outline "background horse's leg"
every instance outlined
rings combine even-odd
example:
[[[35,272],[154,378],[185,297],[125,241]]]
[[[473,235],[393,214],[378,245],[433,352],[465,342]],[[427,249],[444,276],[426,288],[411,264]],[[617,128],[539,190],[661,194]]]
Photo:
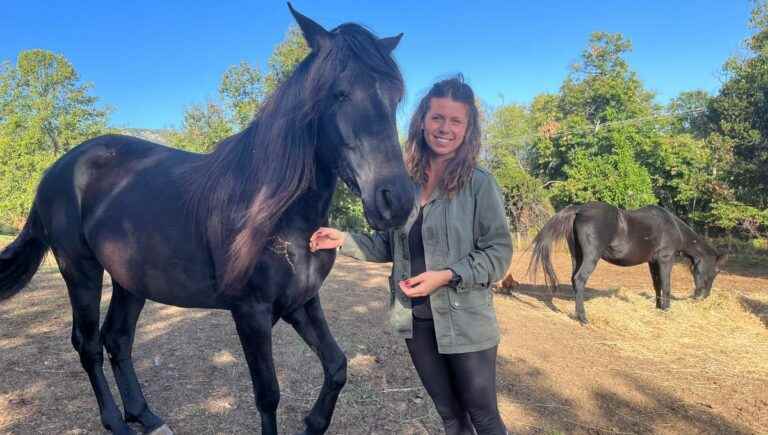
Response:
[[[574,292],[575,290],[575,286],[573,283],[577,273],[580,266],[583,261],[582,253],[578,241],[574,238],[566,238],[571,257],[572,266],[571,275],[571,279]]]
[[[576,304],[576,313],[577,317],[582,324],[588,323],[584,305],[584,294],[586,284],[597,263],[600,259],[603,248],[599,243],[599,230],[594,230],[586,225],[579,228],[574,225],[574,238],[577,245],[576,249],[580,254],[577,260],[578,264],[574,271],[572,278],[572,283],[575,294]]]
[[[102,423],[105,428],[116,434],[135,434],[123,420],[122,415],[115,402],[103,371],[103,354],[99,331],[100,303],[102,290],[103,268],[96,260],[82,256],[66,255],[54,248],[54,253],[61,272],[68,288],[73,314],[72,344],[79,354],[81,363],[89,378],[99,407]]]
[[[579,320],[583,324],[588,323],[584,305],[584,295],[586,284],[591,274],[594,270],[599,259],[599,256],[593,255],[585,255],[577,271],[572,280],[572,284],[575,292],[576,306],[576,314]]]
[[[113,281],[113,292],[108,312],[101,332],[104,345],[107,351],[124,406],[126,422],[139,422],[144,428],[145,433],[149,433],[163,426],[164,422],[149,409],[137,378],[132,361],[132,350],[137,322],[141,311],[145,303],[145,299],[132,294]]]
[[[648,263],[652,279],[656,297],[656,308],[662,308],[661,305],[662,298],[661,291],[662,287],[660,277],[660,268],[658,262],[652,261]]]
[[[337,399],[346,381],[347,359],[333,337],[327,325],[318,295],[284,319],[292,325],[299,334],[320,359],[324,370],[324,383],[317,399],[309,415],[305,418],[306,434],[321,434],[325,433],[330,423]]]
[[[674,254],[665,254],[658,260],[659,268],[659,276],[661,291],[661,300],[659,306],[660,309],[666,310],[670,308],[671,288],[671,273],[674,262]]]
[[[250,300],[246,300],[237,304],[232,310],[232,314],[248,365],[252,380],[256,404],[261,416],[262,430],[262,435],[277,435],[276,411],[280,397],[279,386],[274,367],[272,349],[272,335],[273,317],[271,305]]]

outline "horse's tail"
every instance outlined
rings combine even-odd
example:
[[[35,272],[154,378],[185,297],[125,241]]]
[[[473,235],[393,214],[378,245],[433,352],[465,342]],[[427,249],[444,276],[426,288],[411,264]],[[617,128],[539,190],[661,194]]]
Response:
[[[539,268],[543,268],[545,281],[546,285],[554,292],[558,284],[558,279],[551,261],[551,249],[554,242],[564,237],[570,242],[573,240],[573,225],[575,217],[579,209],[578,205],[572,205],[563,209],[553,216],[538,233],[533,242],[532,247],[532,253],[528,269],[529,276],[533,276]]]
[[[38,269],[48,249],[48,244],[44,241],[41,221],[34,205],[23,229],[13,242],[0,252],[0,301],[10,298],[20,292],[29,282]]]

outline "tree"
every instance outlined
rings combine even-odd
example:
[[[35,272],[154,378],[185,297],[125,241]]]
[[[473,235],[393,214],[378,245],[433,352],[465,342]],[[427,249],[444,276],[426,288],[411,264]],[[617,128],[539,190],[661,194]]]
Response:
[[[291,25],[285,38],[275,49],[268,62],[269,67],[269,71],[265,78],[264,87],[266,94],[271,94],[287,78],[288,78],[298,64],[309,54],[310,50],[299,28],[295,25]]]
[[[205,106],[193,105],[186,109],[181,131],[173,131],[168,134],[168,140],[172,146],[192,152],[210,152],[218,142],[234,133],[233,125],[227,118],[223,109],[216,103],[209,101]]]
[[[43,50],[29,50],[20,53],[16,63],[4,62],[0,67],[0,223],[19,229],[24,222],[35,194],[36,187],[43,172],[62,154],[76,145],[90,138],[107,132],[107,119],[110,110],[96,108],[97,97],[90,95],[92,84],[82,84],[74,67],[64,56]]]
[[[694,137],[700,139],[704,138],[710,133],[710,126],[706,110],[709,104],[711,97],[706,91],[700,90],[694,90],[692,91],[684,91],[677,97],[673,98],[667,106],[667,110],[673,117],[671,124],[672,132],[679,134],[689,134]]]
[[[82,141],[105,131],[109,109],[98,109],[95,104],[98,99],[88,93],[92,87],[90,83],[80,84],[79,76],[72,65],[64,56],[47,51],[38,49],[20,52],[16,65],[6,62],[0,66],[0,132],[5,139],[20,144],[27,144],[39,151],[49,151],[56,155],[61,154]]]
[[[653,102],[654,95],[645,89],[623,57],[631,50],[631,43],[619,34],[596,32],[591,35],[588,46],[582,53],[580,62],[573,66],[556,96],[546,96],[534,102],[534,128],[541,134],[532,144],[535,156],[533,169],[539,174],[555,180],[566,179],[565,167],[576,150],[584,150],[588,155],[611,154],[618,145],[611,140],[619,136],[605,132],[620,125],[629,136],[644,141],[656,133],[650,122],[634,122],[638,120],[650,119],[657,109]]]
[[[728,175],[737,200],[763,209],[768,208],[768,4],[759,1],[753,10],[750,25],[756,32],[747,40],[747,47],[751,52],[751,57],[740,58],[732,57],[723,65],[727,80],[708,106],[709,118],[718,141],[724,143],[724,147],[732,150],[733,160]]]
[[[555,186],[555,199],[562,204],[573,203],[582,203],[590,201],[602,201],[623,208],[636,208],[656,203],[650,176],[647,170],[637,162],[627,143],[616,148],[611,154],[595,156],[584,150],[579,150],[574,153],[569,163],[565,168],[567,179]]]
[[[225,105],[231,111],[234,123],[241,129],[246,127],[254,117],[261,105],[265,97],[264,83],[264,79],[258,67],[253,66],[243,60],[240,64],[232,66],[225,71],[219,86],[219,93],[223,100]]]
[[[537,178],[531,175],[529,169],[525,167],[534,133],[530,110],[525,106],[517,104],[510,104],[499,107],[487,115],[483,129],[485,133],[484,144],[488,147],[484,164],[492,171],[498,182],[504,198],[506,215],[511,219],[515,232],[519,235],[541,227],[551,213],[552,208],[542,182]]]

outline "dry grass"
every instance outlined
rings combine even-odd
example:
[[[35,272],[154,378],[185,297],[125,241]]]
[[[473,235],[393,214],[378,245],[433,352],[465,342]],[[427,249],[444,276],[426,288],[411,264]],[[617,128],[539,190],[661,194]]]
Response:
[[[494,298],[502,336],[499,352],[498,376],[500,411],[512,433],[558,434],[679,433],[768,434],[768,265],[751,265],[745,273],[721,274],[709,299],[698,302],[688,299],[692,283],[686,267],[673,270],[673,301],[669,312],[656,311],[647,267],[620,268],[600,263],[588,286],[586,308],[591,324],[583,328],[573,318],[574,305],[569,286],[562,286],[549,305],[547,291],[523,275],[528,257],[517,254],[511,271],[521,285],[509,295]],[[137,371],[151,406],[180,434],[230,434],[258,432],[259,424],[245,363],[229,314],[221,311],[189,310],[149,303],[141,317],[134,354]],[[329,434],[441,434],[440,422],[410,363],[404,343],[386,330],[386,266],[368,265],[340,257],[321,294],[330,327],[349,359],[349,381],[340,398]],[[63,283],[50,258],[27,291],[0,306],[0,433],[102,433],[89,384],[69,343],[70,311]],[[298,432],[322,382],[322,369],[315,356],[287,325],[279,322],[274,332],[275,361],[283,395],[278,413],[281,433]],[[571,261],[561,252],[554,257],[559,276],[568,276]],[[109,304],[110,290],[106,285],[101,310]]]
[[[716,288],[708,299],[701,301],[690,299],[674,301],[674,310],[667,312],[649,309],[650,294],[633,292],[625,288],[620,288],[610,296],[590,301],[586,306],[593,327],[605,330],[617,338],[608,343],[620,350],[635,355],[671,363],[690,360],[707,361],[705,369],[713,374],[727,377],[735,381],[746,375],[768,380],[768,334],[760,316],[752,312],[743,305],[741,293]],[[768,313],[762,313],[764,319]]]

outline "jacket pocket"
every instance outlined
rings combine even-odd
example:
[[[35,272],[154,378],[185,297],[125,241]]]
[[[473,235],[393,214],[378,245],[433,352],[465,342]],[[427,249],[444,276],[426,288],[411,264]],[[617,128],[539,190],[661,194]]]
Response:
[[[448,295],[451,309],[457,310],[474,309],[489,307],[491,303],[491,299],[492,295],[489,288],[473,288],[463,292],[458,292],[453,289],[450,290]]]

